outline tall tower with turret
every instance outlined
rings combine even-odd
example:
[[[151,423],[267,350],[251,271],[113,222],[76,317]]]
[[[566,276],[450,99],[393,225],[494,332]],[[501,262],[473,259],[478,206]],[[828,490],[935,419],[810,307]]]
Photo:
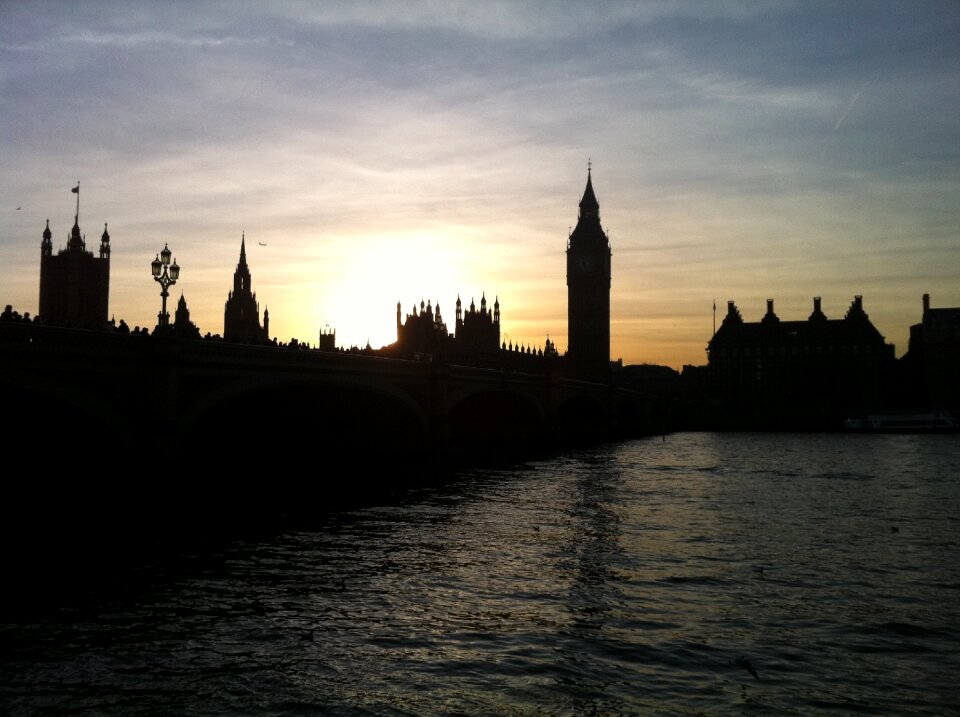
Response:
[[[101,239],[98,257],[86,248],[85,238],[79,226],[79,185],[71,190],[77,195],[77,206],[74,225],[67,239],[66,247],[54,254],[52,236],[48,219],[42,235],[41,248],[39,315],[44,322],[81,327],[99,327],[107,322],[108,312],[110,264],[110,238],[106,224]]]
[[[579,215],[577,225],[569,236],[567,248],[568,320],[568,348],[567,359],[571,375],[580,379],[603,382],[608,380],[610,367],[610,299],[612,254],[608,236],[601,226],[599,215],[599,205],[592,184],[591,169],[588,165],[588,177],[586,187],[579,205]]]

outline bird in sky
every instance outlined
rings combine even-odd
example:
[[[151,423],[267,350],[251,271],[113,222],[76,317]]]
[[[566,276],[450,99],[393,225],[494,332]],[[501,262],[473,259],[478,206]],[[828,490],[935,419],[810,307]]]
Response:
[[[266,243],[258,242],[259,246],[261,246],[266,247],[267,245]]]

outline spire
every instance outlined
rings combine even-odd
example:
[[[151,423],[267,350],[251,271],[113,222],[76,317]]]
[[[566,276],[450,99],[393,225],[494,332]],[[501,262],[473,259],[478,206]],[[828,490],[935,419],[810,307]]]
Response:
[[[49,218],[46,221],[46,227],[42,234],[41,249],[41,256],[52,256],[52,233],[49,227]]]
[[[586,187],[582,198],[579,204],[581,217],[597,216],[599,211],[599,205],[592,186],[592,165],[588,160],[588,177]]]
[[[70,236],[68,240],[68,248],[75,249],[83,249],[84,244],[78,222],[78,214],[75,218],[75,222],[72,228]]]
[[[245,244],[245,233],[242,233],[240,256],[234,276],[234,295],[239,295],[250,294],[251,288],[251,275],[246,261]]]
[[[104,225],[104,231],[101,237],[100,254],[100,259],[105,259],[109,258],[110,252],[110,237],[107,228],[107,222]]]

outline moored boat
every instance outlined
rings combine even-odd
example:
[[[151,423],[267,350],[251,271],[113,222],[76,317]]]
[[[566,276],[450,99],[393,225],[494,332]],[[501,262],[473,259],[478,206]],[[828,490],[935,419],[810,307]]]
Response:
[[[955,433],[960,432],[960,421],[946,410],[933,410],[929,411],[871,413],[861,418],[849,418],[844,421],[844,429],[850,431],[890,433]]]

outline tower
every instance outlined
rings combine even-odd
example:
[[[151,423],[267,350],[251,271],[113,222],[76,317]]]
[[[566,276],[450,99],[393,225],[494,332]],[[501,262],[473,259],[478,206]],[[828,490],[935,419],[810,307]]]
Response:
[[[67,247],[54,254],[49,219],[42,234],[41,249],[39,315],[44,322],[64,325],[96,327],[106,323],[108,316],[109,281],[110,267],[110,237],[105,226],[101,239],[99,258],[86,249],[85,239],[79,226],[79,184],[71,191],[77,195],[77,208],[74,225],[67,239]]]
[[[175,313],[175,319],[173,328],[175,335],[182,338],[195,339],[200,339],[200,332],[198,328],[190,319],[190,314],[185,297],[182,292]]]
[[[610,351],[610,320],[611,250],[608,236],[600,225],[599,206],[592,185],[591,169],[588,164],[588,177],[586,187],[579,205],[578,223],[569,237],[567,248],[568,320],[568,359],[573,377],[604,383],[609,377]]]
[[[234,275],[233,290],[229,292],[225,307],[224,332],[224,340],[232,342],[260,344],[267,340],[268,315],[265,311],[265,326],[261,328],[258,304],[256,300],[256,294],[251,291],[251,276],[246,259],[244,234],[242,238],[239,261]]]

